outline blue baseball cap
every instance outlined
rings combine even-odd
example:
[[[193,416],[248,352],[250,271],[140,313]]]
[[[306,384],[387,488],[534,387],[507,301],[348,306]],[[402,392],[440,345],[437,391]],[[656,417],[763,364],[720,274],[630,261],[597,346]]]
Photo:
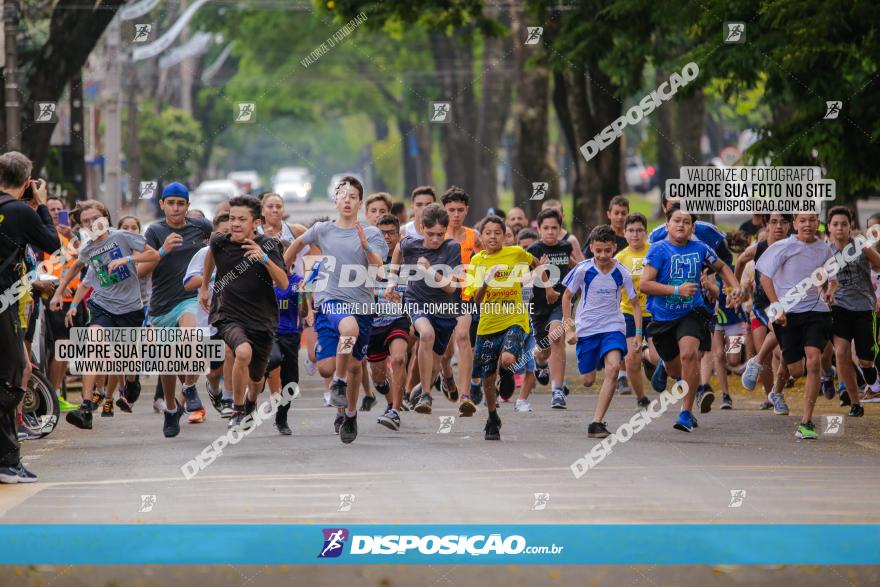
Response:
[[[163,200],[168,197],[181,197],[189,201],[189,191],[184,184],[177,182],[172,182],[164,188],[160,199]]]

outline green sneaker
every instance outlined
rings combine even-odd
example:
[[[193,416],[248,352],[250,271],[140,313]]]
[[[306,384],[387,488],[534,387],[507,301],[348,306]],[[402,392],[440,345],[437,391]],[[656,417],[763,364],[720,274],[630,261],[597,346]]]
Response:
[[[59,396],[58,398],[60,410],[62,413],[76,410],[80,407],[78,405],[70,402]]]
[[[814,440],[818,438],[818,435],[815,430],[812,422],[805,423],[800,423],[795,435],[796,438]]]

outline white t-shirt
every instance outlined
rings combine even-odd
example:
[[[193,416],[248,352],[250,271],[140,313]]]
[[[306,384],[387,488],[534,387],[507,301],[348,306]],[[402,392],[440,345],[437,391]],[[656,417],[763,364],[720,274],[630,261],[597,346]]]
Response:
[[[835,254],[829,244],[819,239],[809,244],[799,240],[794,235],[769,245],[756,264],[756,270],[772,280],[777,296],[780,301],[803,280],[809,278],[812,273]],[[811,311],[822,312],[830,312],[828,305],[821,299],[818,288],[812,285],[798,302],[790,307],[786,304],[786,313],[802,313]]]
[[[193,277],[203,277],[205,259],[210,247],[206,246],[195,253],[187,267],[183,280],[184,285]],[[196,327],[209,328],[209,334],[213,336],[217,332],[216,328],[210,325],[209,318],[209,314],[198,303],[196,313]],[[209,306],[213,295],[214,275],[212,275],[209,290]]]
[[[588,259],[577,264],[567,275],[563,281],[564,286],[573,294],[580,292],[581,298],[578,304],[575,317],[576,331],[578,338],[604,333],[618,331],[625,334],[625,320],[620,310],[621,292],[624,288],[631,300],[637,297],[631,272],[615,259],[613,268],[606,274],[597,268],[593,259]]]
[[[423,235],[416,230],[415,223],[414,221],[408,221],[404,226],[405,236],[408,236],[412,238],[417,239],[423,238]]]

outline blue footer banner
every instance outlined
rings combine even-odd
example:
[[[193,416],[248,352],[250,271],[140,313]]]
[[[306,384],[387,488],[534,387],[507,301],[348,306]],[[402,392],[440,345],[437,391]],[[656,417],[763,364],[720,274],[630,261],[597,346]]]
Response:
[[[880,564],[880,525],[416,525],[176,525],[0,525],[0,564],[295,564],[499,564],[586,565],[829,564]],[[843,544],[858,545],[853,548],[839,548]]]

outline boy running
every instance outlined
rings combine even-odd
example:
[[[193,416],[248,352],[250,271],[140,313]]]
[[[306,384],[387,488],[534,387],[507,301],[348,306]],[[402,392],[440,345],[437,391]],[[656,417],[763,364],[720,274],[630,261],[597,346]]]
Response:
[[[427,205],[436,202],[437,198],[435,190],[432,186],[419,186],[414,189],[411,194],[411,204],[413,217],[412,221],[408,222],[401,227],[401,237],[408,236],[412,238],[418,238],[422,236],[421,219],[422,212]]]
[[[614,231],[607,224],[594,228],[588,241],[592,258],[579,263],[568,275],[564,282],[565,289],[562,302],[563,317],[566,324],[571,324],[571,305],[575,296],[581,294],[576,315],[576,331],[569,334],[568,339],[569,344],[576,344],[579,371],[583,377],[583,383],[587,388],[595,381],[597,368],[600,362],[604,363],[605,374],[592,421],[588,427],[588,438],[604,438],[611,435],[603,419],[610,405],[622,359],[627,353],[626,326],[624,318],[620,311],[621,293],[624,289],[631,300],[635,325],[635,333],[632,343],[634,349],[642,347],[642,319],[638,296],[635,289],[631,273],[613,257],[616,247]]]

